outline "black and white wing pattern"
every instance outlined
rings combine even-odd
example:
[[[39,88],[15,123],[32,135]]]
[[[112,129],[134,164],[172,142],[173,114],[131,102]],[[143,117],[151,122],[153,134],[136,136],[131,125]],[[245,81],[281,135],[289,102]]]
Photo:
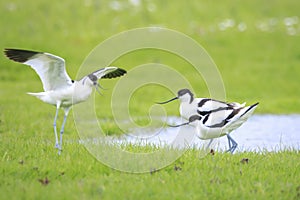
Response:
[[[238,113],[240,109],[236,109],[230,108],[232,109],[223,110],[219,110],[206,115],[203,120],[202,122],[204,126],[211,128],[221,128],[225,126],[228,122],[230,122],[235,115],[238,114]]]
[[[236,109],[244,107],[245,103],[241,104],[235,102],[229,103],[213,99],[207,98],[197,98],[198,106],[197,113],[202,116],[209,114],[213,112],[224,110],[229,110]]]
[[[117,69],[104,75],[102,78],[103,79],[109,79],[118,77],[122,76],[127,73],[126,70],[119,68],[117,68]]]
[[[65,67],[65,63],[64,59],[54,55],[48,53],[32,51],[19,49],[10,49],[8,48],[3,51],[7,57],[12,60],[18,62],[31,66],[37,73],[41,80],[43,85],[44,91],[56,90],[56,89],[68,86],[73,82],[67,73]]]
[[[237,128],[246,121],[253,112],[257,106],[259,104],[257,103],[250,106],[237,108],[230,108],[222,110],[219,110],[206,115],[202,121],[203,125],[209,128],[224,128],[230,126],[230,131],[235,129]]]
[[[127,73],[126,70],[116,67],[107,67],[100,69],[92,73],[93,75],[97,76],[98,79],[109,79],[118,77],[122,76]]]

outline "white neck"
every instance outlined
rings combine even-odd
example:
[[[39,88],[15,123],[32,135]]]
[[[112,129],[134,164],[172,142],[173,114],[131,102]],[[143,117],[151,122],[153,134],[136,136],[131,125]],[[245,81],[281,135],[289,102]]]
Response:
[[[73,102],[75,104],[84,101],[90,96],[92,92],[93,86],[94,85],[90,84],[90,79],[89,81],[88,78],[85,80],[83,79],[79,81],[76,81],[72,84],[74,85]]]

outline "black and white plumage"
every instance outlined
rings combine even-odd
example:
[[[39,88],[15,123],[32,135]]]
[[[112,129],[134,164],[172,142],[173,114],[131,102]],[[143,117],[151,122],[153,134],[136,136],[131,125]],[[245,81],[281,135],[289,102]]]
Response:
[[[203,116],[215,111],[222,110],[238,108],[245,106],[245,103],[241,104],[234,102],[229,103],[213,99],[207,98],[194,98],[194,96],[192,92],[188,89],[182,89],[178,91],[177,96],[171,99],[164,102],[160,102],[157,104],[165,104],[175,100],[178,99],[180,100],[180,109],[179,107],[180,114],[183,118],[188,119],[193,115],[198,115]]]
[[[221,136],[227,135],[229,146],[228,152],[229,150],[232,154],[237,147],[238,143],[233,140],[229,134],[234,130],[238,128],[252,115],[258,104],[258,102],[250,106],[234,108],[235,107],[229,107],[225,109],[221,109],[209,113],[204,116],[197,115],[193,115],[189,117],[189,121],[185,123],[171,127],[177,127],[190,124],[196,128],[197,137],[203,140],[211,139],[210,144],[213,138],[223,137]]]
[[[64,59],[48,53],[17,49],[10,49],[8,48],[4,50],[5,55],[10,59],[14,61],[19,62],[32,67],[38,75],[42,82],[43,86],[44,92],[34,93],[27,93],[30,95],[34,96],[47,103],[56,106],[56,112],[54,120],[54,130],[56,143],[54,147],[58,148],[60,153],[62,149],[62,137],[66,120],[70,109],[72,105],[85,101],[89,97],[92,92],[93,86],[99,93],[99,88],[100,86],[98,82],[99,79],[119,77],[127,73],[124,69],[113,67],[106,67],[98,70],[88,75],[77,81],[72,80],[66,72]],[[60,143],[58,143],[58,139],[56,127],[56,122],[59,108],[63,108],[65,113],[64,118],[60,132]]]

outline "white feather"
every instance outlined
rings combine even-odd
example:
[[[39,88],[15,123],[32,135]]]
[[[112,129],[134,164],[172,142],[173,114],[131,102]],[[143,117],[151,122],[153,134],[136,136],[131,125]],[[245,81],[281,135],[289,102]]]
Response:
[[[67,87],[71,85],[71,79],[67,73],[65,67],[65,60],[57,56],[47,53],[38,53],[31,58],[27,61],[23,63],[30,66],[36,71],[36,72],[39,76],[42,82],[44,90],[45,91],[55,90],[59,88]]]

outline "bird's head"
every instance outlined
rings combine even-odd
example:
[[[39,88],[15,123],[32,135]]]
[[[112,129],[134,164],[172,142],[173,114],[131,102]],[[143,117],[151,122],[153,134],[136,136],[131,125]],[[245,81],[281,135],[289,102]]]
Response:
[[[101,95],[102,95],[100,91],[100,88],[103,89],[99,83],[98,82],[98,77],[92,73],[93,74],[89,74],[87,77],[86,83],[90,85],[91,86],[95,87],[96,91]]]
[[[191,103],[194,99],[194,96],[192,92],[188,89],[182,89],[178,91],[177,95],[178,99],[182,102],[187,102]]]
[[[177,92],[177,96],[169,100],[162,102],[157,102],[157,104],[165,104],[178,99],[182,102],[187,102],[191,103],[194,99],[193,94],[189,89],[182,89]]]

